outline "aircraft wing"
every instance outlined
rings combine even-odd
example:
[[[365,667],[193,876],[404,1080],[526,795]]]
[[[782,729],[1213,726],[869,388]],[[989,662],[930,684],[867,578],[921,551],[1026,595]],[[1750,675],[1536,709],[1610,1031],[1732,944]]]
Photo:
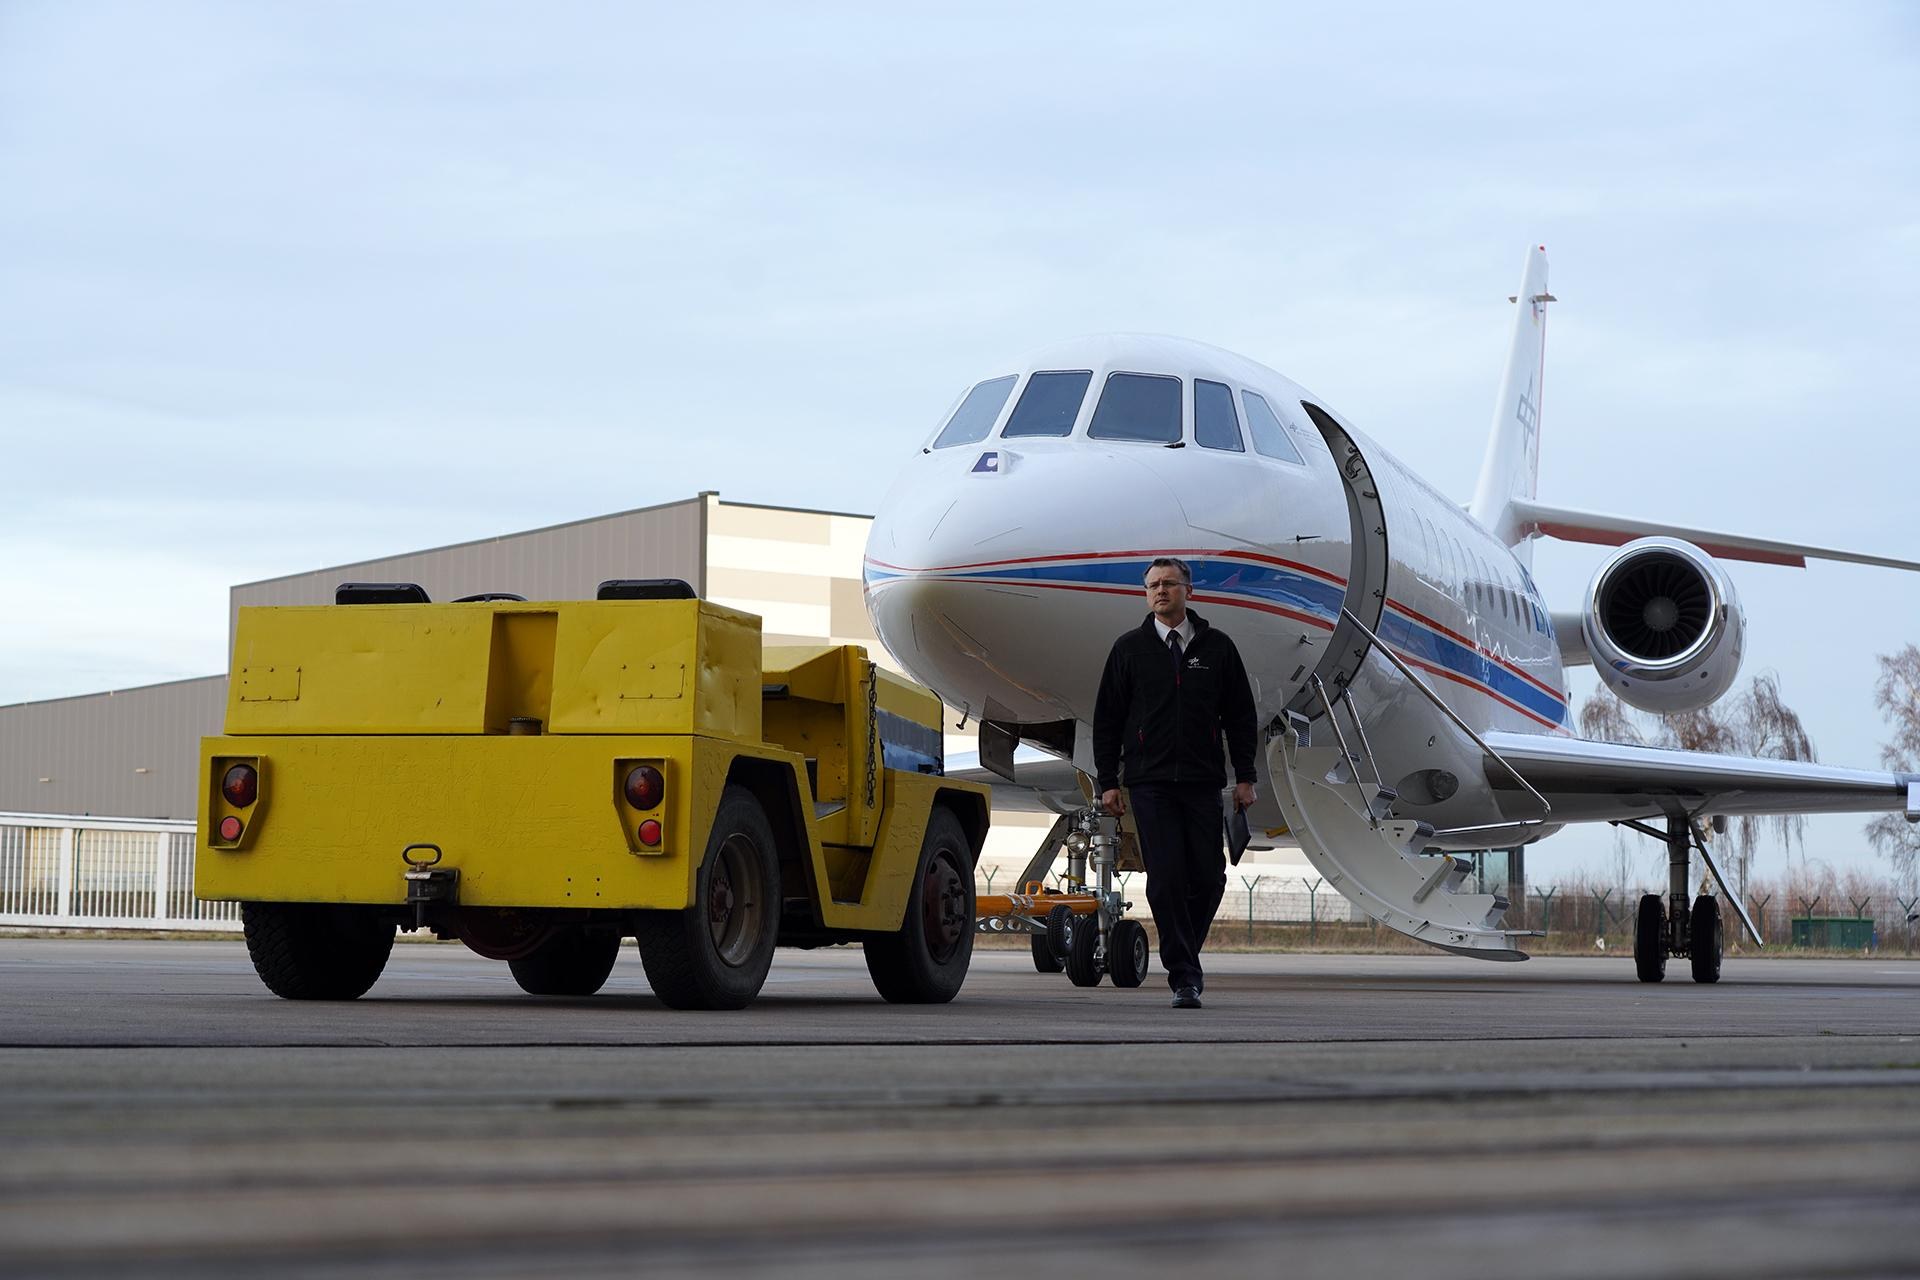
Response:
[[[1909,821],[1920,821],[1920,774],[1868,771],[1789,761],[1741,757],[1511,732],[1486,733],[1486,742],[1548,799],[1553,823],[1655,818],[1677,813],[1696,817],[1903,811]],[[1538,808],[1496,762],[1487,760],[1487,780],[1514,814],[1536,814]]]
[[[1549,506],[1531,499],[1514,498],[1509,508],[1525,530],[1560,540],[1618,546],[1645,536],[1668,536],[1690,541],[1716,558],[1803,567],[1807,558],[1864,564],[1899,569],[1920,571],[1920,562],[1742,535],[1689,528],[1662,522]]]

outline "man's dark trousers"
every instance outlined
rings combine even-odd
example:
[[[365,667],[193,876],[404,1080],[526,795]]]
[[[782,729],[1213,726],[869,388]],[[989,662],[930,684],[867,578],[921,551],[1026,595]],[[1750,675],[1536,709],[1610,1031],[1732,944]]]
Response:
[[[1138,831],[1147,878],[1147,897],[1159,937],[1160,959],[1172,989],[1205,987],[1199,956],[1225,891],[1226,872],[1220,787],[1219,783],[1143,783],[1129,788],[1129,800]]]

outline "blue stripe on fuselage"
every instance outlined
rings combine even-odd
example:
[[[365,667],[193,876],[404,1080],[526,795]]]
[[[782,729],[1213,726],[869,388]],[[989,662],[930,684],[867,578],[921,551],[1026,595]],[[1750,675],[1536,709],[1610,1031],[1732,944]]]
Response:
[[[1456,674],[1556,725],[1564,723],[1565,702],[1472,648],[1388,608],[1381,617],[1379,635],[1398,650]],[[1273,566],[1228,559],[1195,558],[1189,559],[1196,593],[1230,596],[1281,606],[1335,622],[1344,601],[1345,588],[1319,578]],[[1139,590],[1150,558],[966,568],[910,574],[864,565],[868,585],[909,577],[923,578],[956,577],[1026,582],[1039,586],[1058,584],[1106,586]]]
[[[1562,723],[1565,707],[1564,702],[1483,654],[1406,617],[1390,607],[1382,615],[1378,631],[1381,638],[1401,652],[1463,676],[1555,724]]]
[[[1344,597],[1344,588],[1324,580],[1274,566],[1235,560],[1190,559],[1194,592],[1239,596],[1285,607],[1327,619],[1336,619]],[[1076,564],[1029,564],[954,571],[968,578],[1042,583],[1057,582],[1118,587],[1138,592],[1152,560],[1112,559]]]

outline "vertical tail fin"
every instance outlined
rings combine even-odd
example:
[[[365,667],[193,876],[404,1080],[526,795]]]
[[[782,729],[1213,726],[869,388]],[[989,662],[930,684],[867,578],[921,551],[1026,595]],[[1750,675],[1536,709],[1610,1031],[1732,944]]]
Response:
[[[1536,497],[1540,417],[1544,378],[1545,304],[1555,300],[1549,293],[1545,246],[1529,246],[1519,293],[1515,295],[1516,315],[1507,363],[1503,374],[1491,432],[1470,514],[1511,546],[1521,541],[1523,534],[1509,508],[1510,499]]]

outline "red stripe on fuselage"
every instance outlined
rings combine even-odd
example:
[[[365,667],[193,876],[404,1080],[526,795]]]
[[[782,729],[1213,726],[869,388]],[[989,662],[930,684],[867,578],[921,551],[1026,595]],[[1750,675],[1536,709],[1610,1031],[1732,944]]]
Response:
[[[1240,559],[1276,565],[1301,572],[1344,587],[1347,580],[1317,567],[1263,553],[1240,550],[1143,550],[1069,553],[920,568],[893,565],[869,556],[866,561],[881,568],[910,573],[936,573],[949,571],[1090,560],[1177,557],[1181,558]]]
[[[1465,686],[1486,696],[1544,726],[1557,730],[1564,727],[1516,703],[1474,678],[1432,664],[1396,647],[1395,652],[1411,665]],[[1197,603],[1214,604],[1278,615],[1331,632],[1334,626],[1320,618],[1261,602],[1208,595],[1196,595],[1191,598]],[[1134,598],[1139,594],[1130,589],[1076,584],[1021,580],[1018,585]],[[944,577],[932,580],[995,587],[1009,587],[1007,580],[987,578]]]
[[[1561,725],[1545,718],[1514,702],[1479,681],[1448,669],[1434,665],[1420,658],[1396,649],[1397,653],[1410,665],[1446,679],[1462,684],[1539,723],[1553,729],[1561,729]]]
[[[1564,691],[1554,689],[1509,661],[1487,650],[1476,642],[1390,597],[1387,604],[1406,617],[1452,640],[1492,663],[1523,679],[1562,703],[1566,701]]]
[[[978,578],[962,576],[943,576],[925,581],[988,586],[1011,590],[1023,587],[1036,587],[1135,598],[1140,598],[1143,593],[1135,589],[1021,579]],[[1287,618],[1327,631],[1333,631],[1333,625],[1320,617],[1264,602],[1207,594],[1194,594],[1190,598],[1194,603],[1216,604],[1266,613]]]

